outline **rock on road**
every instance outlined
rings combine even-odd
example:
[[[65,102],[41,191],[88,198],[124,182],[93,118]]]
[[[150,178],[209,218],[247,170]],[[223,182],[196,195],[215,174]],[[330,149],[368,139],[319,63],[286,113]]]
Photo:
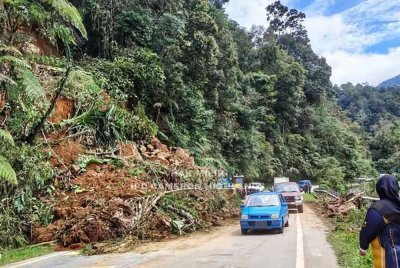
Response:
[[[112,254],[93,256],[81,256],[74,252],[59,252],[11,265],[7,267],[39,268],[46,267],[74,267],[78,268],[99,267],[172,267],[176,268],[197,267],[256,267],[254,266],[281,268],[334,268],[338,267],[335,254],[326,240],[324,224],[307,205],[303,214],[296,213],[290,214],[289,222],[290,226],[286,228],[284,234],[278,234],[274,232],[252,232],[246,236],[241,235],[238,221],[227,225],[219,227],[207,234],[201,233],[164,242],[157,242],[146,244],[131,252],[119,254]]]

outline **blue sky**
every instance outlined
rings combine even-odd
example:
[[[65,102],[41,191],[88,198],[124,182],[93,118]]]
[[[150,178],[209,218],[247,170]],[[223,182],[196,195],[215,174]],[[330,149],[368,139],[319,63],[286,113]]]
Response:
[[[333,69],[332,81],[337,84],[348,82],[359,83],[367,82],[373,85],[377,85],[384,80],[400,74],[400,0],[282,0],[281,2],[291,8],[295,8],[306,13],[307,18],[304,24],[307,28],[313,49],[320,55],[326,58]],[[253,24],[260,25],[266,25],[265,7],[275,0],[231,0],[225,8],[230,17],[249,29]]]

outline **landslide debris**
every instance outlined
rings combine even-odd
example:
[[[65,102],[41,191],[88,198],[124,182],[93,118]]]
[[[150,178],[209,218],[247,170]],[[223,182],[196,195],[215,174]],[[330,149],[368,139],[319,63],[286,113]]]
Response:
[[[196,166],[188,151],[181,148],[168,147],[155,138],[150,143],[142,142],[138,145],[131,143],[119,143],[113,151],[102,151],[81,144],[82,138],[63,141],[52,146],[53,159],[52,164],[60,170],[56,180],[56,190],[53,200],[46,200],[49,206],[53,206],[53,222],[45,227],[35,223],[33,233],[33,241],[37,243],[55,240],[63,247],[79,248],[88,243],[99,242],[129,236],[133,239],[163,239],[175,234],[179,235],[217,224],[224,218],[237,214],[237,196],[233,193],[220,192],[209,188],[213,184],[214,177],[208,168]]]
[[[361,191],[354,193],[355,192],[350,193],[343,197],[334,195],[328,191],[320,190],[315,190],[315,196],[321,201],[322,209],[323,209],[321,213],[328,217],[332,218],[340,216],[344,216],[348,215],[352,211],[361,208],[363,195],[365,194],[365,191]]]

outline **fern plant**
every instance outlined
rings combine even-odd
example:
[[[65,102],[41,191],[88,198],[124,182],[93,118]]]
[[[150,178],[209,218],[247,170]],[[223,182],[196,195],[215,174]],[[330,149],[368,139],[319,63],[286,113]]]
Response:
[[[67,1],[63,0],[40,0],[43,2],[50,5],[62,18],[72,24],[75,28],[79,30],[83,37],[87,38],[87,33],[84,25],[82,21],[82,18],[78,11],[72,4]]]
[[[18,184],[16,173],[7,159],[0,151],[0,180],[7,182],[11,184],[16,185]],[[0,129],[0,145],[2,150],[6,149],[10,147],[14,146],[14,141],[12,136],[8,131]]]

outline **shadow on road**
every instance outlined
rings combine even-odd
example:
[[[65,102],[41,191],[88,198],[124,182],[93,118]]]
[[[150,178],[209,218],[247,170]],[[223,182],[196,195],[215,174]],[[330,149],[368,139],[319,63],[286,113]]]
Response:
[[[232,232],[232,236],[254,236],[271,235],[279,235],[278,230],[274,229],[270,230],[255,230],[247,231],[249,232],[245,235],[242,235],[240,228],[236,231]]]

